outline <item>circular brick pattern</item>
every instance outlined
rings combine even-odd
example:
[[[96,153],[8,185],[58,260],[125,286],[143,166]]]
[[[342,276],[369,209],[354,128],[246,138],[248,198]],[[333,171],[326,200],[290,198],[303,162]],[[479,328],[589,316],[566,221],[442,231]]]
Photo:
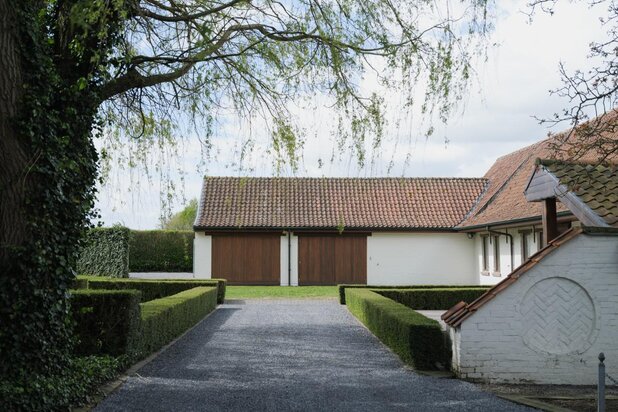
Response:
[[[560,277],[553,277],[538,282],[531,287],[524,296],[520,308],[523,318],[523,329],[522,334],[525,344],[531,349],[552,354],[582,353],[594,343],[596,318],[594,303],[584,288],[577,283],[569,279]]]

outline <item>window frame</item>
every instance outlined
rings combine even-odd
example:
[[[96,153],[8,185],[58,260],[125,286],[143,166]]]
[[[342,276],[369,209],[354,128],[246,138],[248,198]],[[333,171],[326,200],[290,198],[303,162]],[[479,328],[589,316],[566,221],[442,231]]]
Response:
[[[502,276],[501,275],[500,260],[500,235],[493,235],[493,246],[492,250],[493,254],[493,270],[492,275],[498,277]]]
[[[521,238],[521,263],[523,264],[530,256],[528,248],[529,248],[529,241],[528,236],[533,232],[530,230],[523,230],[519,231]],[[533,238],[533,243],[535,243],[534,240]]]
[[[489,249],[488,245],[489,239],[489,235],[481,235],[481,245],[482,261],[481,274],[487,277],[490,273],[489,266]]]

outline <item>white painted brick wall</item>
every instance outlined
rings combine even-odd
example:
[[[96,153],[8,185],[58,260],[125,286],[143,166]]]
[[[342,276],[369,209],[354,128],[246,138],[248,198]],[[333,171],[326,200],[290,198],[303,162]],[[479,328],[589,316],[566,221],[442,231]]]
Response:
[[[212,236],[206,235],[202,232],[197,232],[196,230],[194,241],[194,255],[193,272],[196,278],[211,279],[211,258]]]
[[[459,328],[449,330],[453,344],[453,368],[463,378],[493,382],[511,383],[596,384],[598,353],[605,352],[607,372],[618,378],[618,237],[581,235],[562,246],[540,262],[513,284],[467,319]],[[559,353],[561,339],[568,335],[566,353]],[[529,310],[544,307],[555,308],[541,316],[539,311]],[[577,343],[582,336],[588,338],[587,343]],[[563,322],[543,323],[556,318]],[[572,313],[573,318],[560,318]],[[538,297],[540,290],[545,291]]]

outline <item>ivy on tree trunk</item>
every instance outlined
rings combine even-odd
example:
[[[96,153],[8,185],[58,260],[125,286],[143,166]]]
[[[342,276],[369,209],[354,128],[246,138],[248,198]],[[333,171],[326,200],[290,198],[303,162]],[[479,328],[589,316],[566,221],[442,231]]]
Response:
[[[74,277],[75,253],[93,208],[97,171],[97,154],[91,138],[98,103],[93,89],[77,81],[93,68],[81,65],[48,40],[45,30],[49,27],[41,13],[41,3],[32,1],[18,2],[0,0],[0,161],[0,326],[0,352],[3,360],[0,364],[0,379],[23,379],[34,373],[47,375],[61,372],[71,353],[71,332],[68,320],[68,289]]]

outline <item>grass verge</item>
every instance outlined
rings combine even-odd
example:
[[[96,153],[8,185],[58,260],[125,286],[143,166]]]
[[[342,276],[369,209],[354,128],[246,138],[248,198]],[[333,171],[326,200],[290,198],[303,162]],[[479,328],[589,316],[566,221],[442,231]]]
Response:
[[[227,286],[226,295],[226,299],[254,299],[277,298],[335,298],[338,294],[337,286],[274,286]]]

